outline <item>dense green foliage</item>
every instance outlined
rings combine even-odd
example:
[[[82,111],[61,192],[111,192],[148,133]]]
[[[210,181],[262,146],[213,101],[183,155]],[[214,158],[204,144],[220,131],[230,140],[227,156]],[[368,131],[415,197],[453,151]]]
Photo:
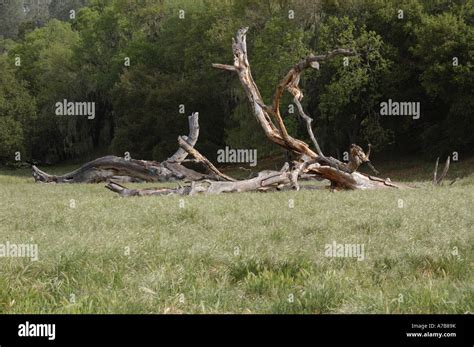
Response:
[[[0,161],[11,161],[15,156],[17,152],[24,152],[27,148],[30,149],[31,142],[28,139],[28,133],[31,129],[30,125],[35,119],[35,99],[29,93],[23,81],[18,82],[15,78],[14,70],[8,63],[6,57],[0,56]]]
[[[187,115],[194,111],[200,112],[201,133],[198,148],[211,159],[215,158],[217,148],[227,145],[237,147],[257,147],[260,156],[282,151],[267,141],[255,121],[242,89],[235,75],[211,68],[211,62],[232,63],[231,38],[240,26],[249,26],[248,47],[253,74],[265,100],[270,101],[277,83],[300,58],[311,53],[317,54],[339,47],[353,47],[361,54],[350,58],[346,65],[341,57],[324,64],[320,71],[306,71],[301,82],[305,95],[303,103],[314,120],[315,133],[326,153],[337,157],[354,142],[364,145],[371,141],[377,153],[427,153],[431,156],[474,149],[474,123],[471,119],[474,107],[474,76],[472,64],[474,37],[474,0],[412,0],[408,1],[360,0],[279,0],[231,0],[225,1],[197,0],[53,0],[26,11],[21,10],[26,0],[11,0],[0,5],[0,79],[0,161],[12,161],[16,152],[22,152],[22,158],[50,162],[84,157],[106,152],[121,155],[126,152],[137,158],[162,160],[175,150],[177,136],[187,132]],[[380,116],[380,103],[388,100],[421,102],[421,116],[418,120],[408,116]],[[54,104],[63,100],[95,102],[96,118],[56,115]],[[290,133],[307,141],[305,127],[290,110],[291,97],[286,96],[282,102],[282,113]],[[179,113],[180,105],[184,105],[185,113]],[[19,57],[22,65],[14,65]]]

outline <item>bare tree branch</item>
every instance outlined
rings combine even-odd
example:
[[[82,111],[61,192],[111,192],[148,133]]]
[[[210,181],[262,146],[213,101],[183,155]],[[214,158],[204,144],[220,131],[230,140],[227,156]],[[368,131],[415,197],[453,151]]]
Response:
[[[236,181],[233,178],[222,173],[205,157],[200,153],[192,146],[182,137],[180,136],[178,139],[179,146],[185,150],[186,152],[190,154],[200,162],[201,162],[213,173],[219,178],[226,181]]]

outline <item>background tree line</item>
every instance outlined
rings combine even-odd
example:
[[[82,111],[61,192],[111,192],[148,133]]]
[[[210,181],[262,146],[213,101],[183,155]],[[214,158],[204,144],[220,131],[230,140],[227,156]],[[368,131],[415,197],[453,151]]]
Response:
[[[346,67],[339,58],[326,64],[319,71],[305,72],[301,85],[305,93],[303,104],[314,119],[315,132],[325,153],[338,157],[352,143],[372,143],[377,153],[417,154],[431,157],[456,151],[467,152],[474,148],[474,77],[472,66],[474,35],[474,0],[257,0],[3,0],[0,5],[0,162],[13,161],[16,152],[21,152],[22,159],[53,163],[74,159],[84,159],[107,153],[122,155],[127,151],[135,158],[163,160],[177,148],[176,136],[187,132],[187,116],[193,111],[200,111],[201,136],[196,147],[211,159],[215,159],[217,149],[227,145],[238,148],[258,148],[260,157],[280,153],[280,149],[268,142],[258,127],[238,80],[233,74],[212,69],[211,62],[230,63],[232,59],[230,46],[232,37],[240,26],[249,26],[248,47],[254,76],[265,100],[271,101],[277,83],[300,58],[312,53],[322,53],[337,47],[352,47],[362,54],[351,58]],[[61,100],[96,102],[96,117],[92,120],[76,116],[55,116],[54,105]],[[380,116],[380,102],[389,100],[421,102],[421,118]],[[281,104],[288,130],[297,137],[307,139],[305,127],[290,110],[291,98],[287,96]],[[185,115],[179,113],[179,105],[185,105]]]

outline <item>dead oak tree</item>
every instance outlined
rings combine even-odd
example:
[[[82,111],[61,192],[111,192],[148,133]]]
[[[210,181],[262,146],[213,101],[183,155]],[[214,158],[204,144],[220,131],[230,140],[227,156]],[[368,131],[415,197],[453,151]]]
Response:
[[[312,55],[302,60],[291,69],[277,86],[271,106],[265,104],[252,75],[247,54],[246,36],[248,28],[241,28],[233,40],[232,48],[234,59],[233,65],[219,64],[213,64],[213,67],[236,73],[240,80],[258,122],[267,138],[281,147],[294,153],[297,158],[292,168],[287,164],[279,171],[266,170],[261,172],[254,178],[238,181],[218,181],[206,179],[200,182],[193,182],[185,187],[167,188],[129,189],[112,181],[105,187],[123,196],[148,195],[167,195],[174,194],[183,195],[228,193],[233,192],[278,190],[287,189],[300,189],[298,179],[304,175],[308,175],[321,179],[330,180],[332,189],[368,189],[391,188],[406,188],[405,185],[394,183],[389,180],[359,173],[357,169],[361,164],[366,163],[375,171],[369,160],[370,150],[366,154],[360,147],[355,144],[351,146],[349,163],[344,163],[323,154],[312,130],[312,119],[305,113],[301,104],[303,94],[299,86],[300,76],[307,68],[314,68],[319,69],[320,64],[326,61],[342,55],[348,56],[356,54],[352,49],[337,49],[322,55]],[[298,139],[293,138],[287,131],[280,113],[280,100],[285,91],[291,92],[300,116],[306,123],[308,133],[315,148],[314,152],[308,144]],[[185,149],[184,143],[180,140],[180,145]]]
[[[256,177],[238,181],[221,173],[212,163],[194,148],[198,136],[178,137],[180,149],[171,158],[162,163],[142,161],[137,161],[124,163],[122,158],[116,159],[121,163],[121,167],[104,165],[100,166],[93,162],[87,164],[75,172],[62,176],[53,176],[45,174],[34,168],[39,181],[51,180],[59,182],[71,177],[80,177],[71,181],[84,181],[78,174],[87,171],[87,176],[92,178],[85,181],[97,181],[95,177],[99,176],[101,180],[108,180],[107,188],[121,196],[214,194],[235,192],[280,190],[291,189],[310,189],[315,187],[299,185],[298,180],[304,177],[311,177],[330,180],[332,189],[402,189],[408,186],[385,179],[357,172],[358,167],[365,163],[377,174],[370,161],[370,146],[366,154],[361,147],[351,144],[349,164],[330,157],[325,157],[312,130],[312,120],[305,112],[301,104],[303,94],[299,86],[301,74],[308,68],[319,69],[320,64],[339,56],[351,56],[357,54],[351,49],[339,48],[322,55],[310,55],[291,68],[276,88],[275,94],[271,105],[265,104],[252,75],[247,54],[246,36],[248,28],[241,28],[237,33],[232,44],[234,60],[233,65],[213,64],[213,67],[236,73],[248,98],[257,121],[268,139],[283,148],[294,153],[297,159],[290,166],[287,162],[280,171],[267,170],[259,172]],[[280,113],[280,100],[285,91],[291,93],[299,115],[306,122],[308,134],[315,150],[312,150],[308,144],[291,136],[287,131]],[[163,180],[171,178],[184,179],[192,182],[188,185],[175,188],[161,188],[129,189],[112,179],[118,175],[141,178],[147,181]],[[207,168],[208,174],[201,174],[196,172],[188,173],[188,169],[181,165],[188,153]],[[170,170],[170,165],[179,165],[179,170]],[[138,170],[130,167],[135,164],[139,165]],[[172,173],[163,174],[163,168]],[[191,133],[193,128],[190,124]],[[97,159],[102,160],[110,157]]]

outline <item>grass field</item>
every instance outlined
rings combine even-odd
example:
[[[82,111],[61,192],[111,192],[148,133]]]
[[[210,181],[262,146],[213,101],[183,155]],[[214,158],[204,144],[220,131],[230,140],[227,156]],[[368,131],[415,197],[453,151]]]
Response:
[[[0,170],[0,243],[36,243],[39,249],[39,261],[10,257],[0,258],[0,313],[462,313],[474,311],[473,253],[474,249],[474,159],[453,163],[449,178],[460,177],[456,184],[433,188],[429,183],[433,163],[382,164],[377,167],[393,180],[413,181],[421,188],[412,190],[360,191],[331,193],[327,190],[273,193],[251,193],[187,197],[160,197],[120,198],[104,188],[104,184],[90,185],[54,185],[34,184],[29,170]],[[364,245],[364,260],[325,256],[325,244],[339,243]],[[71,168],[57,167],[44,170],[63,172]]]

